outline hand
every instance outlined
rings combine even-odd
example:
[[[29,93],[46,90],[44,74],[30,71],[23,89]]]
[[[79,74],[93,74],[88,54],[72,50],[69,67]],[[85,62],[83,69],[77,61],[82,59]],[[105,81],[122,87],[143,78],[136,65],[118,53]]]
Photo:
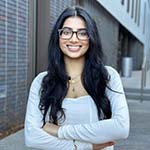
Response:
[[[100,144],[93,144],[93,150],[101,150],[109,146],[111,146],[115,144],[115,142],[113,141],[109,141],[111,142],[108,142]]]
[[[54,136],[58,137],[58,130],[60,126],[56,125],[52,123],[48,123],[48,122],[43,126],[43,130],[49,134]]]

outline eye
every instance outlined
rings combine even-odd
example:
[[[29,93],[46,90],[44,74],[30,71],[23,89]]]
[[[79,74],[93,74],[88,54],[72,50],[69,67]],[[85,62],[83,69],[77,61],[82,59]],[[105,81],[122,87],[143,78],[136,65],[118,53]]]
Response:
[[[63,29],[62,32],[63,35],[70,35],[72,31],[68,29]]]
[[[88,34],[86,30],[80,30],[79,32],[78,30],[78,35],[83,36],[88,36]]]

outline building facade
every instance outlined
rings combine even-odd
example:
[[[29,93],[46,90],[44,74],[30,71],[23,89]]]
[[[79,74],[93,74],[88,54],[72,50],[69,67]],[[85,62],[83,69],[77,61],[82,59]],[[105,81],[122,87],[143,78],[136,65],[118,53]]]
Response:
[[[113,1],[97,0],[107,11],[108,12],[120,23],[120,27],[125,29],[123,29],[127,36],[124,38],[128,40],[127,45],[126,45],[129,52],[129,55],[133,57],[133,65],[134,69],[141,69],[143,62],[147,62],[148,66],[150,66],[150,59],[149,61],[150,53],[150,42],[149,44],[150,38],[150,27],[149,29],[150,23],[150,1],[148,0],[117,0]]]

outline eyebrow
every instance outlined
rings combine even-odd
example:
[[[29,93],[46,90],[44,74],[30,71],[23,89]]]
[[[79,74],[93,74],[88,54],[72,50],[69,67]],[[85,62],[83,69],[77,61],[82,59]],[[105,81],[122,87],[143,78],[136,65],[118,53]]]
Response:
[[[61,29],[66,29],[64,28],[69,29],[73,31],[74,31],[76,30],[72,30],[74,29],[66,26],[65,26]],[[75,31],[86,30],[88,29],[85,28],[80,28]]]

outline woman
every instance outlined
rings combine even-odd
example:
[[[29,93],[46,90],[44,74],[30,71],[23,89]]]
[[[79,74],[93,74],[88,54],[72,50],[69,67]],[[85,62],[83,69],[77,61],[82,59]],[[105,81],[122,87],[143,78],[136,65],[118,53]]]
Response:
[[[108,150],[113,150],[113,145],[115,144],[115,140],[127,138],[129,131],[129,116],[128,109],[122,85],[118,74],[112,67],[104,66],[102,59],[102,53],[100,41],[97,28],[94,21],[85,10],[79,7],[72,7],[64,10],[58,19],[52,31],[52,32],[49,44],[49,61],[48,70],[39,74],[34,80],[31,86],[28,102],[25,124],[25,141],[27,146],[37,148],[44,150],[71,150],[75,149],[84,150],[99,150],[103,149]]]

